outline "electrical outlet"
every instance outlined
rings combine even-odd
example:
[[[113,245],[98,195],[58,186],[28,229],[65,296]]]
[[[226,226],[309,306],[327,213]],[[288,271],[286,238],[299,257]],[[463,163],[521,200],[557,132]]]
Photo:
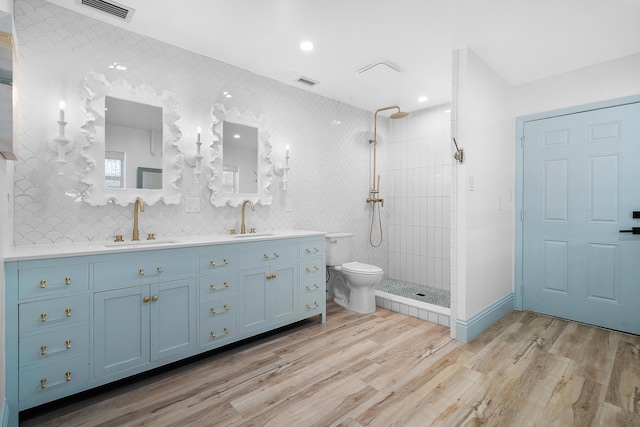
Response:
[[[200,212],[200,199],[198,198],[186,198],[185,201],[185,212],[190,213],[196,213]]]

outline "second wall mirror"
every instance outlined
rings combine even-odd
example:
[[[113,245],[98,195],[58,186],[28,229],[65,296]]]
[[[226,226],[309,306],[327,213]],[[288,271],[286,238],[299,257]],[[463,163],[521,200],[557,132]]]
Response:
[[[227,109],[221,104],[215,104],[211,109],[213,141],[211,148],[213,152],[211,164],[212,177],[208,185],[212,192],[211,203],[215,206],[238,206],[245,200],[250,200],[255,203],[266,205],[271,204],[272,196],[270,190],[272,171],[270,155],[272,149],[269,132],[270,120],[268,116],[262,115],[257,117],[250,111],[242,112],[236,108]]]

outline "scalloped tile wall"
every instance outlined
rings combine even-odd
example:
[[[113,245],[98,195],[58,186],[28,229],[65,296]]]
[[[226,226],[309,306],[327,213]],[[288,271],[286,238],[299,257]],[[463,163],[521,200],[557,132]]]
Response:
[[[372,113],[274,81],[233,66],[95,20],[40,0],[15,0],[14,8],[19,50],[19,140],[20,160],[15,163],[14,245],[25,245],[108,240],[115,234],[131,235],[133,208],[114,205],[95,207],[73,201],[63,194],[70,189],[84,190],[78,180],[80,172],[86,165],[79,154],[83,136],[79,129],[86,118],[79,106],[83,95],[81,82],[88,71],[103,73],[110,79],[122,77],[134,85],[147,84],[159,91],[167,89],[177,94],[180,105],[181,148],[195,151],[196,127],[208,128],[208,111],[214,103],[269,115],[272,120],[273,159],[282,159],[287,144],[291,145],[290,174],[286,192],[282,190],[279,179],[275,179],[271,188],[274,196],[272,206],[259,206],[247,216],[247,224],[260,230],[297,228],[330,231],[351,231],[355,233],[354,257],[387,269],[387,243],[373,250],[368,243],[370,212],[365,200],[368,195],[370,167],[370,147],[367,141],[373,126]],[[185,213],[183,206],[167,206],[161,203],[147,207],[140,217],[141,233],[155,233],[163,237],[225,233],[238,225],[240,213],[238,208],[215,208],[209,204],[210,194],[205,184],[194,184],[193,169],[185,168],[182,181],[184,197],[201,199],[201,213]],[[62,98],[66,103],[67,135],[75,143],[61,170],[65,175],[57,175],[56,153],[46,143],[57,135],[58,102]],[[383,183],[387,183],[387,147],[379,151],[378,164]],[[129,70],[121,72],[107,68],[115,61],[126,64]],[[389,123],[381,119],[379,133],[386,137]],[[293,212],[285,212],[286,198],[293,200]],[[211,143],[211,135],[203,133],[203,148]],[[225,99],[222,91],[229,91],[234,98]],[[388,211],[383,208],[383,222],[388,220]],[[206,171],[200,182],[209,179]]]

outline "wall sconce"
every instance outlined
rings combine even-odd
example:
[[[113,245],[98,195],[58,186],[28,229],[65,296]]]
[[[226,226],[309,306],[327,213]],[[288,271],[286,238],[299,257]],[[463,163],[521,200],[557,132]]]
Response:
[[[285,162],[283,167],[282,162],[277,162],[274,166],[274,173],[279,176],[282,176],[283,190],[287,190],[286,189],[288,178],[288,171],[290,170],[289,163],[289,145],[287,145],[286,148]]]
[[[197,129],[196,152],[195,156],[187,156],[186,161],[189,166],[194,167],[195,183],[200,183],[200,176],[202,175],[201,168],[201,162],[203,158],[201,151],[201,129],[199,126]]]
[[[59,128],[59,133],[57,137],[52,140],[53,144],[49,143],[49,147],[55,152],[57,152],[58,175],[63,175],[62,166],[67,162],[66,157],[66,153],[70,152],[73,147],[70,140],[65,135],[65,127],[67,123],[65,120],[65,102],[61,100],[59,103],[59,120],[57,121]]]

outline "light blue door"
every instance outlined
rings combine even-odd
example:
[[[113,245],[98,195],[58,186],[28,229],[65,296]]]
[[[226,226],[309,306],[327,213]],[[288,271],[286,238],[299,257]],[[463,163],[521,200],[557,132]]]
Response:
[[[640,219],[633,219],[633,211],[640,211],[640,103],[619,106],[526,122],[524,126],[523,233],[523,308],[529,310],[623,331],[640,334],[640,235],[620,231],[640,227]]]

